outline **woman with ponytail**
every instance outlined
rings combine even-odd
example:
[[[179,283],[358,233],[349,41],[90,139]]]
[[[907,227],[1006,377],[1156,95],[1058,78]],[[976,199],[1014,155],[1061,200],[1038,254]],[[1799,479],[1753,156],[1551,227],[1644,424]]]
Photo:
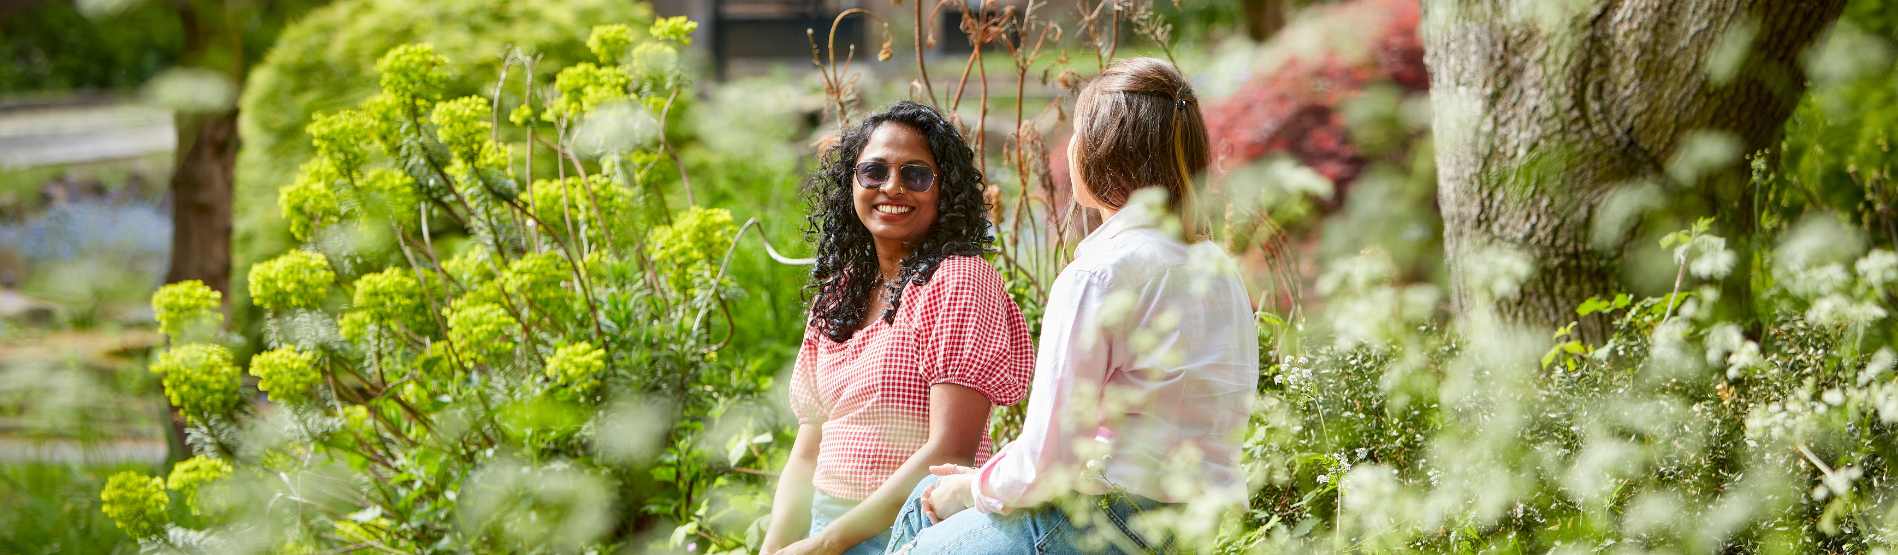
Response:
[[[891,553],[1144,552],[1170,550],[1171,535],[1140,525],[1144,513],[1187,503],[1214,510],[1242,506],[1248,493],[1238,457],[1258,377],[1256,319],[1234,263],[1218,245],[1201,237],[1193,193],[1194,175],[1208,166],[1208,136],[1191,87],[1171,64],[1147,57],[1116,62],[1079,93],[1068,155],[1075,199],[1100,213],[1104,222],[1078,245],[1074,259],[1057,277],[1049,293],[1023,432],[978,468],[942,465],[915,488],[891,532]]]

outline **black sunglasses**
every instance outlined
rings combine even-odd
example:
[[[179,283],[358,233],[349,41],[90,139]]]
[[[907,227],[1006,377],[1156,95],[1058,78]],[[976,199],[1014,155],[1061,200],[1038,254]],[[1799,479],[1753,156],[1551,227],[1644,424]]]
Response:
[[[910,191],[919,193],[929,191],[935,183],[936,171],[926,165],[912,162],[902,165],[895,170],[896,176],[903,186]],[[857,165],[855,171],[859,186],[868,189],[881,189],[890,183],[893,164],[880,162],[865,162]]]

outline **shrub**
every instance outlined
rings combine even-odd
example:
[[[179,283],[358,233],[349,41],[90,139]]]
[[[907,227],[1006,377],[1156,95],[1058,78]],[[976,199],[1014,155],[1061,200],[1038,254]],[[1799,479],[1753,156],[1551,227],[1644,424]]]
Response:
[[[376,64],[381,90],[360,104],[319,114],[306,129],[313,154],[277,205],[303,245],[249,269],[250,300],[265,311],[268,347],[247,364],[269,404],[239,404],[239,370],[224,346],[180,340],[155,363],[168,395],[191,419],[190,440],[202,455],[174,468],[170,485],[203,522],[171,522],[147,508],[163,498],[129,477],[108,490],[110,515],[153,547],[241,551],[328,549],[372,543],[400,551],[575,551],[649,548],[651,542],[716,549],[740,548],[759,514],[734,519],[724,502],[762,498],[762,479],[728,469],[770,456],[777,416],[754,401],[770,384],[769,370],[718,355],[734,331],[728,303],[739,292],[728,269],[738,225],[726,210],[693,206],[677,213],[642,211],[674,185],[651,167],[665,156],[659,142],[605,138],[576,153],[590,121],[648,112],[689,84],[675,66],[652,64],[652,52],[672,50],[689,36],[690,22],[674,19],[649,25],[603,27],[592,39],[598,58],[558,72],[553,95],[523,100],[515,81],[502,85],[501,111],[549,116],[512,118],[514,125],[535,127],[555,146],[506,141],[524,129],[495,129],[494,97],[454,96],[465,69],[428,44],[394,47]],[[154,300],[170,322],[208,311],[202,291],[183,283],[166,287]],[[365,197],[408,199],[413,218],[389,218]],[[297,499],[256,511],[212,511],[254,498]],[[574,177],[537,178],[525,169],[534,149],[548,170]]]
[[[1660,551],[1868,552],[1891,548],[1897,492],[1889,483],[1894,424],[1898,424],[1898,376],[1892,375],[1894,322],[1874,306],[1890,302],[1889,250],[1834,250],[1831,245],[1860,243],[1848,227],[1810,222],[1783,239],[1774,263],[1758,272],[1780,275],[1838,274],[1821,287],[1790,279],[1762,294],[1782,299],[1755,322],[1723,320],[1730,305],[1755,301],[1720,288],[1734,265],[1721,240],[1703,222],[1664,240],[1688,282],[1676,292],[1658,296],[1604,295],[1577,306],[1577,315],[1611,314],[1614,335],[1599,345],[1572,338],[1573,324],[1551,334],[1499,324],[1479,306],[1446,325],[1400,315],[1366,341],[1330,342],[1299,329],[1359,330],[1353,298],[1402,298],[1410,288],[1387,273],[1361,272],[1362,259],[1335,263],[1325,279],[1358,285],[1332,289],[1325,313],[1307,325],[1263,326],[1261,395],[1245,453],[1257,489],[1243,523],[1227,528],[1223,548],[1274,551],[1346,550],[1379,552],[1574,551],[1613,545]],[[1494,284],[1507,290],[1516,274]]]
[[[313,120],[330,126],[374,124],[371,134],[391,134],[396,119],[345,113],[349,120],[316,117],[367,100],[381,88],[390,90],[393,97],[435,100],[491,93],[511,46],[540,57],[535,71],[542,80],[553,70],[592,58],[585,42],[588,24],[606,21],[626,22],[636,36],[649,30],[651,8],[637,1],[599,0],[547,3],[476,0],[344,0],[316,9],[286,29],[248,75],[239,104],[242,143],[237,162],[233,264],[235,275],[244,276],[251,265],[285,250],[295,241],[311,241],[310,231],[337,221],[339,205],[346,202],[343,188],[309,185],[310,180],[332,185],[336,177],[306,165],[316,149],[304,134]],[[243,291],[234,296],[237,323],[248,328],[259,320]],[[411,43],[428,45],[434,54],[411,53],[384,58],[383,53]],[[277,210],[279,203],[307,206],[301,211]],[[414,217],[413,202],[392,213]],[[518,87],[508,91],[510,104],[521,104]],[[522,68],[514,65],[509,80],[518,85]],[[364,110],[391,109],[387,103],[369,103]],[[369,144],[370,140],[336,145],[344,148]],[[279,196],[279,189],[297,189],[296,195]],[[368,179],[368,190],[388,182]],[[383,205],[365,201],[358,206],[372,208]]]

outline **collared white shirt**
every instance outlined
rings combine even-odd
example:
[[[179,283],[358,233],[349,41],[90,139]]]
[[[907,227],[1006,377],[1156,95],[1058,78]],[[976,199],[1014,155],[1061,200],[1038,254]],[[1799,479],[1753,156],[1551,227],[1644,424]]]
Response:
[[[1243,504],[1248,492],[1239,464],[1241,445],[1258,379],[1257,320],[1233,260],[1217,245],[1209,241],[1189,245],[1163,229],[1156,212],[1135,204],[1111,217],[1078,245],[1074,261],[1062,270],[1050,290],[1040,337],[1034,377],[1022,434],[983,464],[975,480],[976,508],[992,513],[1033,506],[1066,493],[1103,494],[1113,488],[1166,503],[1199,500]]]

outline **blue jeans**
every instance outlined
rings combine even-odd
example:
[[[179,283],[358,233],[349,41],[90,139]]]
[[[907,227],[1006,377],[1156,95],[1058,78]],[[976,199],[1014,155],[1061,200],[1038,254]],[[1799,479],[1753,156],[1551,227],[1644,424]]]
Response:
[[[831,523],[857,505],[856,501],[832,497],[819,492],[813,492],[811,516],[812,520],[809,531],[809,536],[815,536]],[[883,553],[890,537],[890,532],[885,532],[843,551],[845,555],[878,555]]]
[[[1089,500],[1091,515],[1079,524],[1060,508],[1052,505],[1016,510],[1008,514],[992,514],[973,509],[964,510],[932,526],[922,509],[922,492],[938,480],[933,476],[924,479],[912,492],[899,514],[890,534],[888,553],[916,555],[935,554],[1014,554],[1147,553],[1167,550],[1170,545],[1151,543],[1133,529],[1129,520],[1141,511],[1158,507],[1160,503],[1135,496],[1117,495]],[[1105,545],[1076,546],[1091,534]]]

